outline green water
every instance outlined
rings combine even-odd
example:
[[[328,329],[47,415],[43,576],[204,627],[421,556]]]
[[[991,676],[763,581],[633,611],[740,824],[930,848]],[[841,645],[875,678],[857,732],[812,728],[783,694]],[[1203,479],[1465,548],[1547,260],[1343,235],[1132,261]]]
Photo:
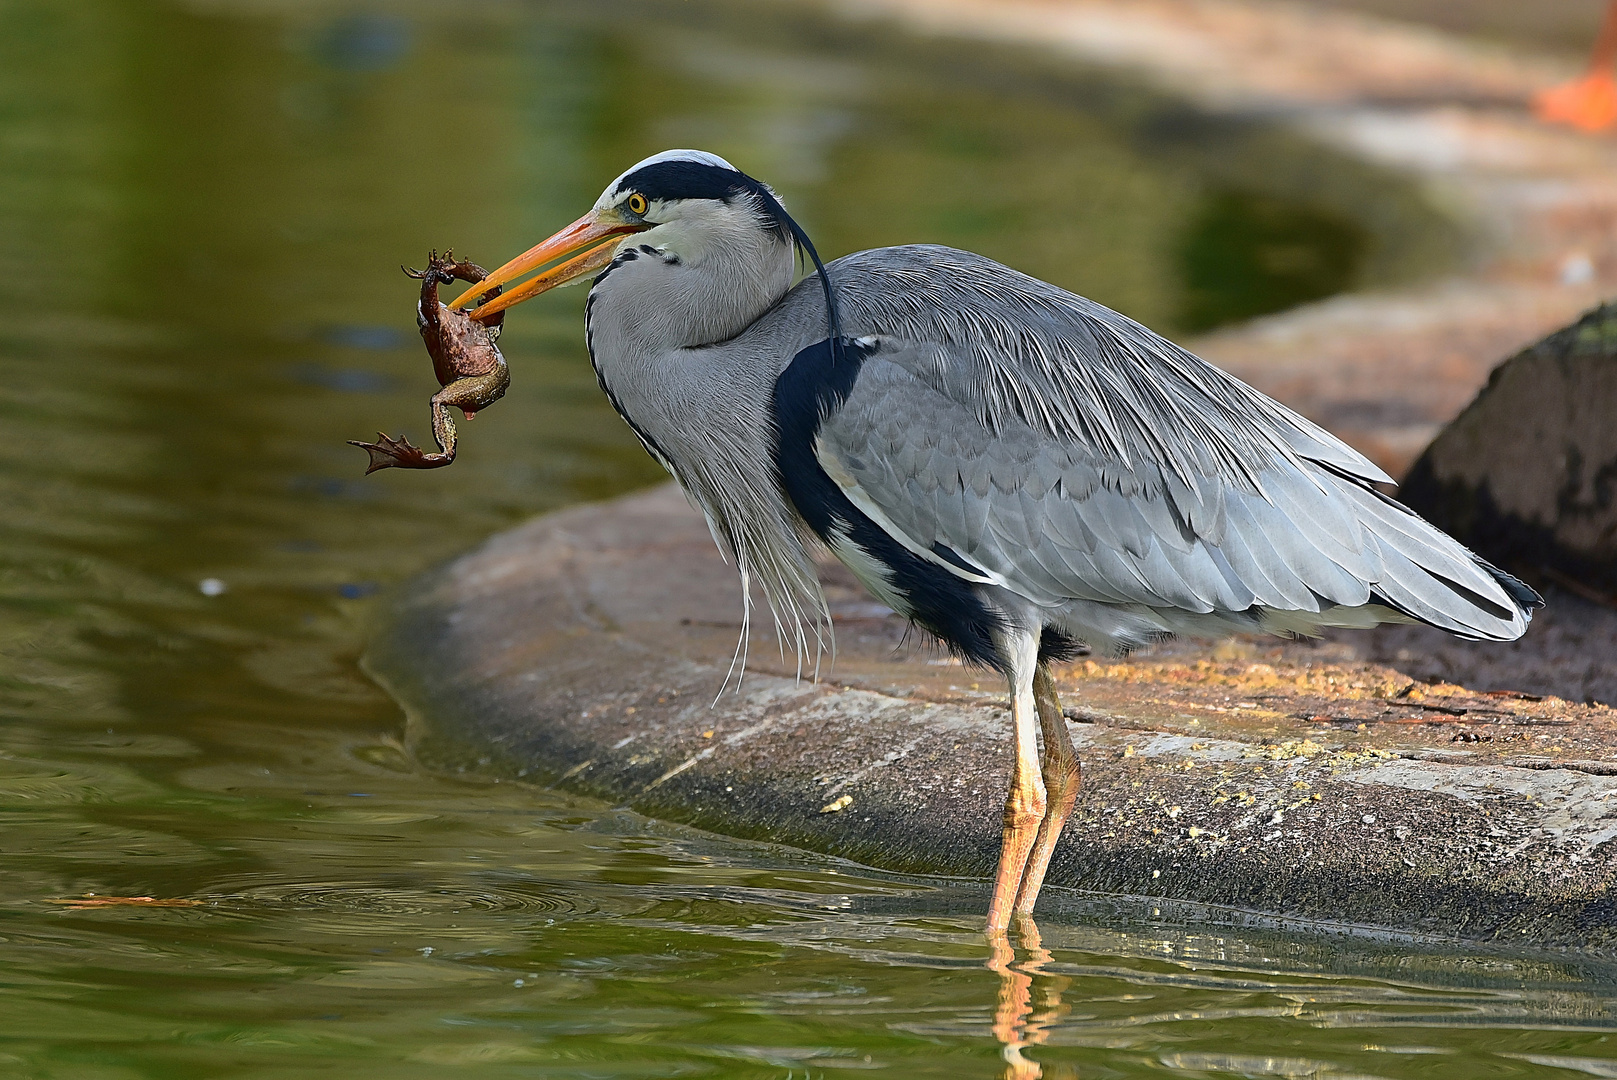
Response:
[[[659,478],[600,398],[580,345],[580,289],[524,306],[503,339],[516,379],[507,399],[467,428],[452,470],[364,477],[349,438],[424,428],[431,370],[412,333],[412,285],[393,268],[438,245],[496,263],[578,215],[621,167],[669,144],[707,146],[777,183],[826,251],[925,238],[976,247],[1169,328],[1204,325],[1438,267],[1462,242],[1406,188],[1257,125],[1215,124],[1139,89],[1006,52],[899,40],[877,24],[827,22],[775,3],[363,5],[210,0],[179,4],[0,0],[0,237],[11,270],[0,352],[0,1000],[0,1077],[827,1077],[866,1069],[904,1077],[1001,1076],[1007,1039],[1055,1076],[1448,1078],[1617,1075],[1611,970],[1575,956],[1533,959],[1259,929],[1210,929],[1176,914],[1053,897],[1042,946],[997,972],[974,928],[985,901],[980,883],[903,879],[796,853],[700,835],[524,787],[429,775],[401,752],[402,716],[357,668],[375,592],[533,513]],[[196,899],[191,908],[73,910],[47,901],[91,894]]]

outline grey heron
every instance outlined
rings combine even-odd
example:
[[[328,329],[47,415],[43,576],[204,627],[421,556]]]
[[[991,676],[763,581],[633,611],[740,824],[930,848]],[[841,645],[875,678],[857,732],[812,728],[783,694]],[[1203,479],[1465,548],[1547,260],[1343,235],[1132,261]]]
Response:
[[[611,182],[588,214],[494,272],[455,301],[459,308],[542,267],[539,275],[474,308],[483,320],[544,291],[596,273],[586,307],[585,338],[601,386],[620,415],[705,514],[716,542],[740,570],[744,598],[755,581],[801,654],[830,623],[810,553],[823,544],[877,597],[965,659],[1003,673],[1009,684],[1014,758],[987,926],[1001,934],[1014,914],[1031,913],[1058,837],[1075,801],[1081,772],[1047,665],[1086,645],[1120,651],[1174,634],[1315,634],[1322,628],[1420,621],[1472,639],[1511,640],[1523,634],[1541,597],[1374,488],[1391,478],[1333,435],[1148,329],[1106,307],[971,253],[928,244],[861,251],[825,264],[772,190],[711,153],[677,149],[645,159]],[[815,271],[793,285],[800,252]]]

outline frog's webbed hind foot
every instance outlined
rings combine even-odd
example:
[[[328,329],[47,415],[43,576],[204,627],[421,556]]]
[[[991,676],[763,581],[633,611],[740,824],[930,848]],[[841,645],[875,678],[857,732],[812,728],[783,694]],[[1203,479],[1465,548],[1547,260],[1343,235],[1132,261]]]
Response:
[[[454,459],[454,452],[428,453],[410,443],[407,437],[402,435],[396,440],[379,431],[377,443],[349,440],[349,444],[357,446],[367,451],[371,460],[365,474],[368,475],[383,468],[394,467],[416,469],[432,469],[449,465]]]

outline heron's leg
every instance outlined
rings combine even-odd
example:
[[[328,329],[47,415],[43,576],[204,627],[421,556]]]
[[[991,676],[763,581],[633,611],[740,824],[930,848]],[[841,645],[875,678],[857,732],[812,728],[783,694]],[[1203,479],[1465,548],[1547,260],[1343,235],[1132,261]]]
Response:
[[[1043,761],[1042,774],[1047,796],[1047,808],[1030,855],[1014,908],[1016,914],[1031,914],[1038,896],[1055,846],[1076,801],[1081,779],[1081,770],[1066,724],[1055,685],[1044,663],[1038,663],[1033,688],[1043,740]]]
[[[1008,660],[1014,751],[1010,789],[1004,811],[1001,853],[988,916],[988,931],[992,936],[1005,933],[1046,807],[1045,786],[1040,774],[1035,730],[1037,711],[1033,689],[1039,635],[1015,630],[1006,633],[1000,643]]]

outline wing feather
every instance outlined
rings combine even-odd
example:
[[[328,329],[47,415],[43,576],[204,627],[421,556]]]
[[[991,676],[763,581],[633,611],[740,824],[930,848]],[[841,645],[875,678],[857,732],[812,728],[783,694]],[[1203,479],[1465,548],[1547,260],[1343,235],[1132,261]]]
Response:
[[[1228,506],[1225,541],[1222,547],[1246,583],[1260,591],[1259,605],[1293,611],[1315,612],[1319,610],[1318,599],[1285,562],[1269,538],[1254,503],[1262,503],[1262,497],[1247,493],[1232,493]]]
[[[1530,615],[1469,551],[1370,487],[1387,476],[1339,439],[1116,312],[973,255],[921,246],[862,253],[831,264],[847,331],[872,344],[847,398],[821,423],[822,446],[912,551],[944,544],[1029,601],[1052,608],[1085,609],[1102,636],[1120,628],[1204,628],[1218,623],[1304,628],[1395,617],[1397,611],[1470,637],[1518,637]],[[1104,616],[1095,605],[1126,605],[1132,615]]]

